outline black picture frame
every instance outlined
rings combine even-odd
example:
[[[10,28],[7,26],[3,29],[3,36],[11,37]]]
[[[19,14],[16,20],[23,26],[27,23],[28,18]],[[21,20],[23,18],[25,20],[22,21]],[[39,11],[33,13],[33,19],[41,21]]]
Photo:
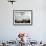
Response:
[[[33,11],[32,10],[13,10],[13,25],[32,25],[33,24]],[[28,21],[24,20],[27,17],[28,19],[27,19]],[[24,18],[22,22],[21,18]],[[28,14],[30,14],[28,15]],[[30,16],[28,17],[28,16]],[[17,21],[17,20],[19,20]],[[21,17],[22,16],[22,17]],[[24,18],[25,17],[25,18]],[[30,18],[29,18],[30,17]],[[20,20],[21,20],[21,21]]]

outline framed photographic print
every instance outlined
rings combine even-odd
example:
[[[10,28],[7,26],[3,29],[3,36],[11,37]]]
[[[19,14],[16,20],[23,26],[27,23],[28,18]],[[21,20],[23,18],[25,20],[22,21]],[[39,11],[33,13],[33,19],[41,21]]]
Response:
[[[32,10],[13,10],[13,24],[15,25],[17,24],[22,25],[26,25],[24,24],[28,25],[30,24],[31,26],[32,24]]]

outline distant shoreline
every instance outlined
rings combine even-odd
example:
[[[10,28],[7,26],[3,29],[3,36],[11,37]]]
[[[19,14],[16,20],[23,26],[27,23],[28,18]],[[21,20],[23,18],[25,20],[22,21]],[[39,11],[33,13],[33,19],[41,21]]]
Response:
[[[30,20],[15,20],[15,23],[30,23]]]

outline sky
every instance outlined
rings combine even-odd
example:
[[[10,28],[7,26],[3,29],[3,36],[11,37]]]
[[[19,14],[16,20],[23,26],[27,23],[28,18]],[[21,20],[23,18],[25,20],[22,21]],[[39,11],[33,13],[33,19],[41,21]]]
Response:
[[[24,13],[26,14],[21,15],[21,13],[14,13],[15,19],[18,20],[28,19],[26,20],[31,19],[31,11],[27,12]]]

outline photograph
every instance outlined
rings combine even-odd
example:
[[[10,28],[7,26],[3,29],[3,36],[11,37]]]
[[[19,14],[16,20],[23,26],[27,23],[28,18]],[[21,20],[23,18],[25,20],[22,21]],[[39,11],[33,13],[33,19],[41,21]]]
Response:
[[[13,24],[32,24],[32,10],[13,10]]]

